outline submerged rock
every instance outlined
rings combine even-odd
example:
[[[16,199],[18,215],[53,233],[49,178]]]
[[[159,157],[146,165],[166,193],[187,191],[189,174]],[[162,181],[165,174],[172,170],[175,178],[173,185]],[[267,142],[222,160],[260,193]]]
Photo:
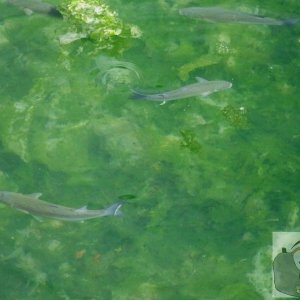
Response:
[[[96,73],[96,80],[97,84],[100,84],[104,86],[109,90],[117,86],[122,85],[130,86],[136,83],[141,78],[140,73],[137,67],[133,63],[125,61],[121,61],[109,56],[101,55],[96,58],[96,61],[94,70]]]
[[[109,6],[97,0],[73,0],[69,1],[64,1],[59,7],[59,9],[65,18],[71,25],[70,32],[60,37],[60,41],[64,43],[71,43],[77,39],[86,38],[90,40],[95,44],[96,50],[104,49],[123,48],[123,45],[119,45],[119,43],[130,38],[139,38],[142,34],[139,28],[134,25],[124,23],[119,17],[116,11],[111,10]],[[76,39],[66,39],[65,36],[71,36],[69,35],[76,36]]]

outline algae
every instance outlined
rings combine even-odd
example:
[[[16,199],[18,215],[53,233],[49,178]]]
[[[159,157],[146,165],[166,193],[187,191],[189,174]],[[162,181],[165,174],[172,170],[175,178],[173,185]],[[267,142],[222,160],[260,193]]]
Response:
[[[217,64],[220,60],[218,57],[214,56],[205,55],[196,59],[195,61],[187,63],[180,67],[178,71],[178,76],[179,76],[181,80],[186,81],[188,78],[190,73],[197,69],[203,68],[212,65]]]
[[[222,113],[227,120],[234,126],[238,128],[242,128],[244,129],[248,127],[249,127],[249,122],[247,116],[247,112],[245,108],[243,107],[236,108],[231,105],[228,105],[222,109]]]
[[[94,44],[94,52],[95,52],[105,49],[110,49],[117,48],[120,52],[124,47],[124,40],[131,38],[140,38],[142,34],[141,30],[137,26],[124,23],[119,17],[117,12],[111,9],[108,5],[101,1],[95,0],[73,0],[71,1],[65,1],[59,5],[59,10],[70,25],[72,25],[69,32],[60,36],[60,42],[63,44],[68,44],[80,39],[86,39],[91,40]]]
[[[113,30],[109,36],[92,36],[63,46],[58,43],[58,36],[66,32],[91,33],[81,17],[72,23],[71,18],[59,23],[44,16],[23,16],[2,22],[0,50],[1,55],[0,152],[0,189],[25,193],[42,192],[47,200],[73,207],[80,207],[84,203],[94,210],[121,198],[124,202],[124,217],[72,224],[55,221],[38,222],[30,216],[5,207],[0,207],[1,253],[0,257],[1,299],[142,299],[267,299],[270,295],[271,279],[271,261],[270,256],[271,232],[275,230],[297,230],[300,226],[297,205],[299,198],[299,146],[298,81],[299,43],[296,28],[273,28],[253,26],[231,26],[194,22],[177,15],[178,5],[189,5],[185,0],[175,4],[169,2],[129,1],[114,0],[106,3],[106,12],[119,11],[110,23],[114,30],[125,25],[124,37]],[[135,81],[141,80],[143,85],[154,88],[178,85],[178,72],[182,66],[184,76],[200,76],[210,79],[225,79],[233,82],[233,93],[219,93],[209,97],[215,106],[193,99],[161,106],[153,103],[128,100],[128,91]],[[290,14],[300,8],[298,3],[266,4],[266,9]],[[131,44],[131,35],[127,24],[137,24],[143,31],[143,39]],[[203,55],[215,64],[201,65]],[[261,5],[256,0],[244,6]]]
[[[201,149],[202,148],[200,143],[197,140],[194,132],[190,130],[181,130],[180,133],[182,137],[182,140],[180,144],[182,147],[187,148],[193,153],[200,153]]]

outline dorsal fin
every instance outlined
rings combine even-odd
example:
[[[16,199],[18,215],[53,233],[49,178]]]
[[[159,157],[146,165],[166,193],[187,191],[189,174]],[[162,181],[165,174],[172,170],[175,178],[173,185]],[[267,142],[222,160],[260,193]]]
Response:
[[[41,198],[42,194],[43,193],[31,193],[33,194],[28,194],[27,196],[37,199],[39,199],[40,196]]]
[[[77,212],[82,212],[87,211],[87,206],[86,205],[80,208],[76,209]]]
[[[196,77],[196,80],[200,83],[208,82],[209,81],[201,77]]]
[[[32,10],[28,8],[25,8],[23,9],[25,14],[29,16],[30,16],[34,13],[33,10]]]

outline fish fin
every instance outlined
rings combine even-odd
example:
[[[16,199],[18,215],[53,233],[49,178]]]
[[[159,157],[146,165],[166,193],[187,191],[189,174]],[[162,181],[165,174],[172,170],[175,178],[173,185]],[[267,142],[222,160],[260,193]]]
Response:
[[[14,207],[12,207],[19,211],[26,214],[29,214],[29,212],[25,210]]]
[[[43,222],[44,220],[40,217],[33,215],[32,216],[35,220],[39,222]]]
[[[122,195],[118,196],[118,199],[121,200],[130,200],[136,198],[136,196],[132,194],[124,194],[126,195]]]
[[[218,22],[215,20],[207,18],[203,18],[203,20],[207,21],[206,22],[215,24]]]
[[[28,8],[24,8],[24,10],[25,14],[29,16],[33,15],[34,12],[30,9]]]
[[[205,97],[210,95],[212,92],[205,92],[200,95],[204,97]]]
[[[79,208],[74,211],[78,212],[82,212],[87,211],[87,206],[86,205],[84,206]]]
[[[37,199],[39,199],[40,196],[41,198],[42,194],[43,193],[31,193],[33,194],[28,194],[27,196]]]
[[[208,82],[210,80],[207,80],[201,77],[196,77],[196,80],[200,83]]]
[[[122,212],[120,210],[123,204],[124,203],[116,203],[105,209],[106,213],[107,216],[111,215],[112,216],[121,216],[122,214]]]

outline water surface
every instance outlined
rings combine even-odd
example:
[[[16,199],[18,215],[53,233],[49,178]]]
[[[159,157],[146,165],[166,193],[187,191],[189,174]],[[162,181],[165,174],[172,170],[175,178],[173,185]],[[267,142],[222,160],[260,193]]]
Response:
[[[126,22],[137,25],[143,33],[142,38],[123,40],[118,49],[95,51],[93,42],[83,40],[61,46],[57,40],[67,27],[67,22],[38,15],[26,16],[16,9],[0,4],[0,92],[0,190],[28,193],[42,192],[44,200],[71,207],[103,208],[121,198],[125,199],[123,218],[106,218],[79,223],[69,223],[47,220],[39,222],[31,217],[4,206],[0,207],[1,252],[0,257],[1,299],[118,299],[269,299],[271,295],[271,240],[273,231],[299,231],[299,150],[300,144],[299,125],[300,27],[272,27],[255,25],[213,24],[185,18],[178,14],[178,8],[191,5],[185,1],[139,1],[107,0],[107,4]],[[130,88],[137,88],[154,92],[175,89],[194,82],[197,76],[212,80],[225,80],[233,83],[233,87],[205,98],[197,97],[165,104],[132,101]],[[244,2],[234,1],[226,2],[227,7],[277,18],[286,18],[300,14],[300,3],[296,1],[268,1],[262,6],[260,1],[251,0]],[[112,65],[99,64],[99,57],[104,57]],[[121,67],[111,61],[127,62]],[[217,5],[211,1],[204,1],[206,6]]]

